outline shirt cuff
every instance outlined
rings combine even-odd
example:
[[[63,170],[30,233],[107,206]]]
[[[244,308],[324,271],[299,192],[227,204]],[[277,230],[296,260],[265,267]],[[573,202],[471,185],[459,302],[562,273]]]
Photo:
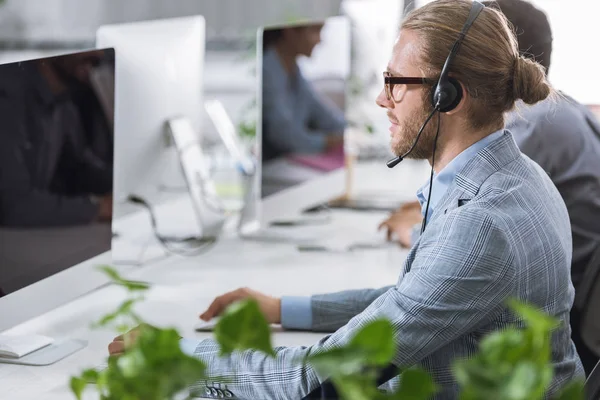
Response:
[[[189,356],[194,356],[195,351],[199,344],[200,344],[201,340],[185,338],[181,338],[179,342],[180,348],[183,353]]]
[[[285,296],[281,298],[281,326],[286,329],[307,330],[312,330],[312,312],[311,297],[303,297]]]

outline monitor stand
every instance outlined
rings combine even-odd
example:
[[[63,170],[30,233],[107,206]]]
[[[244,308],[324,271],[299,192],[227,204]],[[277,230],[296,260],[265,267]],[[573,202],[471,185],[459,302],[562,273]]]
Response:
[[[217,193],[215,185],[210,175],[208,164],[198,136],[188,118],[182,117],[167,120],[167,131],[169,140],[176,147],[182,172],[185,178],[189,193],[203,237],[219,237],[225,223],[225,210]]]
[[[44,366],[53,364],[82,349],[88,345],[87,341],[76,339],[66,339],[55,341],[47,337],[39,335],[30,335],[14,336],[0,335],[0,351],[5,350],[11,350],[15,352],[15,356],[10,356],[0,355],[0,363],[34,366]],[[20,358],[16,354],[23,354]],[[53,342],[48,344],[49,340]]]
[[[113,241],[113,254],[127,254],[123,256],[118,256],[119,260],[112,262],[117,264],[141,266],[163,259],[174,253],[161,244],[161,238],[168,242],[175,243],[177,249],[176,253],[194,252],[209,243],[213,243],[221,234],[226,222],[225,211],[221,200],[217,194],[215,185],[210,175],[209,167],[198,135],[189,119],[185,117],[176,117],[165,121],[165,135],[166,147],[175,151],[181,172],[186,182],[186,192],[190,199],[193,211],[189,218],[196,217],[196,227],[191,227],[191,232],[166,235],[162,234],[160,239],[157,235],[154,214],[148,203],[137,200],[133,200],[128,195],[127,202],[145,205],[154,226],[151,230],[133,238],[129,238],[117,231],[117,240]]]
[[[322,225],[330,222],[331,216],[328,214],[324,216],[316,215],[309,215],[286,219],[271,221],[269,226],[264,226],[261,222],[259,207],[260,203],[260,194],[256,191],[257,183],[257,175],[245,176],[244,189],[245,189],[244,206],[241,211],[237,230],[238,234],[242,239],[274,243],[310,244],[315,243],[318,239],[318,235],[312,233],[307,235],[306,231],[298,232],[297,228],[313,225]]]

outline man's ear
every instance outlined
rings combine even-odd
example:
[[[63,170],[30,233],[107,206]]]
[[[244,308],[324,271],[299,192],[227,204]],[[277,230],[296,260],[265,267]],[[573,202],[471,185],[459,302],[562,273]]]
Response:
[[[466,89],[466,88],[462,82],[458,81],[461,87],[462,91],[462,96],[460,101],[456,107],[452,110],[445,113],[445,114],[450,115],[456,114],[460,112],[463,110],[467,101],[470,100],[470,97]]]

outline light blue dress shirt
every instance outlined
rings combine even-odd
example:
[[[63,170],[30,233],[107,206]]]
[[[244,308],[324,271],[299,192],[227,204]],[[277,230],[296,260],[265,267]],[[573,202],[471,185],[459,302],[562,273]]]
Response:
[[[478,152],[503,135],[504,128],[491,134],[473,144],[458,155],[453,159],[437,174],[434,173],[431,197],[429,207],[427,218],[427,223],[435,211],[436,206],[445,194],[457,175],[464,167]],[[417,198],[421,206],[423,218],[424,217],[427,204],[427,198],[429,194],[429,189],[430,179],[417,191]]]

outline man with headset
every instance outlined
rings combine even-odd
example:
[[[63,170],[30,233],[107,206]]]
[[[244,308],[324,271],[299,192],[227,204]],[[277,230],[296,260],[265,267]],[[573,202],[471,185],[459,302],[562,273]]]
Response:
[[[519,101],[516,110],[507,116],[507,125],[521,151],[535,161],[547,172],[565,201],[570,217],[573,244],[571,275],[576,292],[594,251],[600,244],[600,124],[591,111],[562,92],[557,98],[542,101],[529,107]],[[552,51],[552,32],[546,14],[525,0],[496,0],[489,4],[500,9],[516,30],[520,52],[526,57],[533,58],[544,67],[547,75],[549,70]],[[423,219],[419,203],[415,201],[404,205],[379,226],[387,230],[388,239],[396,238],[403,247],[411,247]],[[580,311],[575,306],[571,312],[572,336],[587,374],[591,372],[599,358],[581,339],[580,323],[581,319]]]
[[[509,131],[505,130],[503,114],[519,99],[532,105],[545,98],[552,92],[539,65],[519,56],[516,40],[500,12],[468,0],[436,0],[410,13],[404,21],[385,75],[385,86],[376,102],[387,111],[391,124],[392,146],[398,157],[388,164],[393,166],[406,157],[430,159],[433,177],[418,193],[425,216],[422,233],[405,260],[401,279],[394,285],[379,289],[354,290],[305,298],[273,298],[253,291],[239,290],[220,296],[200,318],[209,319],[219,314],[226,306],[243,297],[256,297],[269,321],[290,328],[335,332],[309,347],[278,347],[274,359],[254,350],[221,357],[215,340],[181,340],[182,349],[206,362],[208,375],[216,379],[197,384],[211,398],[215,388],[227,386],[227,396],[242,399],[293,399],[336,398],[334,390],[326,376],[321,376],[311,367],[297,362],[309,355],[347,344],[361,327],[375,319],[386,318],[392,322],[397,348],[392,364],[381,371],[382,389],[393,389],[399,382],[395,369],[419,365],[432,374],[440,389],[435,399],[457,398],[459,389],[450,372],[453,360],[476,353],[480,338],[493,331],[522,323],[505,305],[508,297],[534,304],[564,323],[552,333],[552,363],[556,366],[548,394],[553,395],[568,381],[584,376],[582,366],[568,334],[568,319],[574,293],[570,278],[571,244],[568,213],[562,198],[543,170],[520,152]],[[111,355],[126,351],[122,337],[108,345]],[[215,377],[228,377],[225,383]]]

